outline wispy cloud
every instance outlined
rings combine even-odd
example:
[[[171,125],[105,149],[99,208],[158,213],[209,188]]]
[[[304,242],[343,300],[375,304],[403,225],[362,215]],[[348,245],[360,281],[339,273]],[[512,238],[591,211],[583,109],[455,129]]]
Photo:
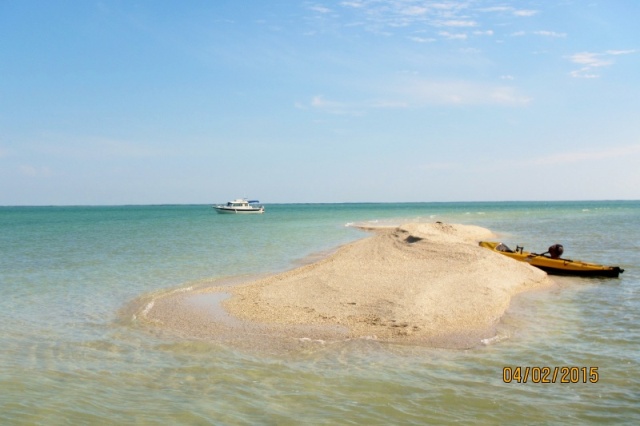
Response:
[[[489,7],[478,9],[482,12],[487,12],[504,14],[508,14],[519,17],[530,17],[535,15],[539,13],[537,10],[519,9],[509,6],[495,6],[493,7]]]
[[[452,33],[444,31],[437,33],[442,37],[449,40],[466,40],[469,36],[465,33]]]
[[[386,95],[382,95],[374,100],[336,101],[319,95],[314,97],[308,102],[295,104],[295,108],[317,111],[330,114],[358,116],[362,116],[375,109],[414,109],[432,106],[489,106],[520,107],[525,106],[533,100],[529,97],[522,94],[514,87],[506,85],[499,85],[469,81],[462,81],[422,80],[414,77],[410,77],[385,86]]]
[[[640,153],[640,144],[639,144],[610,148],[604,150],[575,152],[576,151],[555,154],[547,156],[534,158],[528,163],[535,165],[552,165],[583,162],[588,161],[596,161],[606,159],[625,157],[631,155],[635,155]]]
[[[410,106],[407,102],[400,100],[379,100],[357,101],[340,101],[330,100],[321,95],[317,95],[312,98],[308,104],[296,103],[295,106],[299,109],[311,109],[330,114],[341,115],[360,116],[365,115],[366,111],[376,109],[397,109],[406,108]]]
[[[362,1],[344,1],[340,3],[341,6],[355,8],[360,8],[365,7],[365,3]]]
[[[513,10],[513,15],[521,17],[530,17],[535,15],[538,14],[538,11],[534,10]]]
[[[332,10],[325,6],[316,4],[317,5],[313,5],[309,6],[309,9],[315,12],[317,12],[323,14],[330,13]]]
[[[538,31],[534,31],[533,34],[545,37],[556,38],[564,38],[568,35],[565,33],[559,33],[554,31],[540,30]]]
[[[417,16],[421,16],[426,14],[429,10],[427,7],[417,6],[410,6],[400,9],[400,13],[404,15]]]
[[[329,100],[323,96],[317,95],[312,98],[308,105],[312,109],[330,114],[343,115],[360,116],[364,114],[362,106],[352,103]]]
[[[510,86],[498,85],[468,81],[416,81],[411,84],[407,85],[406,89],[412,98],[415,105],[422,105],[426,104],[439,105],[492,105],[515,106],[524,106],[530,103],[532,99],[524,95],[520,94],[516,88]]]
[[[37,141],[30,143],[28,149],[34,153],[49,156],[87,160],[111,158],[148,158],[171,155],[170,150],[164,148],[153,146],[145,142],[136,142],[105,137],[97,136],[87,136],[52,134],[48,134],[41,137]]]
[[[571,76],[578,78],[597,78],[600,76],[596,71],[596,70],[608,67],[614,64],[614,57],[616,56],[636,53],[636,50],[610,50],[602,53],[584,52],[574,54],[569,57],[569,61],[582,66],[579,69],[571,71]]]
[[[419,43],[429,43],[434,42],[437,40],[434,38],[429,38],[414,36],[408,37],[409,40]]]
[[[490,7],[482,8],[479,10],[482,12],[509,12],[513,11],[513,8],[508,6],[492,6],[494,7]]]
[[[316,108],[324,108],[331,109],[341,107],[344,105],[342,104],[337,102],[326,100],[323,96],[319,95],[313,97],[310,103],[310,106]]]
[[[478,25],[477,22],[468,20],[447,20],[442,22],[438,25],[444,26],[451,27],[474,27]]]
[[[475,36],[494,35],[494,30],[489,27],[488,15],[499,15],[503,26],[505,19],[516,21],[540,14],[539,10],[519,8],[508,4],[486,7],[486,2],[463,0],[345,0],[328,6],[318,2],[309,2],[306,8],[323,18],[330,16],[345,28],[352,28],[354,21],[360,29],[382,35],[391,36],[403,30],[432,31],[436,34],[441,29],[440,36],[446,40],[465,40]],[[538,31],[538,35],[550,37],[564,37],[564,34],[550,31]],[[445,29],[478,29],[468,34]],[[422,40],[413,39],[413,41],[424,42],[424,36]],[[336,26],[331,26],[331,31],[335,30]]]
[[[540,30],[531,32],[527,32],[520,30],[508,34],[512,37],[522,37],[529,34],[530,35],[532,34],[537,36],[551,38],[566,38],[568,34],[552,31],[544,30]]]
[[[434,27],[474,27],[479,24],[470,17],[472,3],[467,1],[453,0],[422,1],[410,0],[346,0],[338,3],[338,7],[342,8],[347,15],[360,22],[366,23],[362,27],[374,32],[386,34],[399,28],[406,28],[416,25],[426,25]],[[326,7],[315,4],[309,9],[319,13],[326,13]]]
[[[20,174],[32,178],[44,178],[51,177],[52,173],[50,168],[41,166],[41,167],[30,165],[21,165],[19,168]]]

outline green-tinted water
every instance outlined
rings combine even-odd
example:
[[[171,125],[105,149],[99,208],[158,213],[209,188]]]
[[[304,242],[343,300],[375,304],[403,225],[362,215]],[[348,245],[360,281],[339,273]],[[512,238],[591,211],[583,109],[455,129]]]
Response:
[[[639,319],[640,202],[572,202],[564,203],[475,203],[267,205],[267,214],[255,216],[218,216],[209,206],[44,207],[0,207],[0,424],[86,424],[93,423],[180,424],[375,424],[518,423],[522,424],[640,422]],[[157,335],[118,320],[118,311],[131,299],[146,293],[225,276],[277,271],[292,267],[295,261],[366,235],[346,225],[354,222],[393,223],[436,220],[476,224],[503,233],[504,242],[537,251],[557,242],[564,243],[566,256],[622,266],[626,270],[619,280],[562,278],[554,288],[518,296],[500,327],[497,338],[468,351],[396,346],[367,340],[308,345],[298,353],[284,355],[249,353],[214,343]],[[598,383],[503,383],[503,367],[559,366],[598,367]]]

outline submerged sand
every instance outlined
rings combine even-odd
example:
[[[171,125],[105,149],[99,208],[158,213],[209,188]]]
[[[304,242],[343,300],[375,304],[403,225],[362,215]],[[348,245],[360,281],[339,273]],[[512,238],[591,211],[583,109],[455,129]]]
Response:
[[[540,270],[479,247],[478,241],[496,237],[490,230],[474,226],[437,223],[429,224],[422,223],[390,228],[370,229],[372,236],[343,246],[323,260],[272,276],[236,285],[217,285],[196,289],[184,289],[141,300],[133,310],[135,319],[190,337],[216,339],[228,342],[259,342],[258,346],[282,346],[308,341],[330,341],[359,338],[442,347],[470,347],[495,334],[495,327],[508,308],[511,298],[518,293],[551,284],[546,274]]]

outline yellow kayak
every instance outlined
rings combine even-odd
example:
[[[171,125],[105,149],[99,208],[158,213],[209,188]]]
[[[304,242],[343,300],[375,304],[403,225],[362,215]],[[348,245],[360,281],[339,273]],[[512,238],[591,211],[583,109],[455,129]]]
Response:
[[[539,254],[523,251],[522,247],[518,247],[515,251],[506,246],[505,244],[497,242],[486,242],[482,241],[479,245],[519,261],[526,262],[534,266],[543,270],[549,274],[558,275],[586,276],[595,277],[617,277],[625,271],[617,266],[608,266],[574,260],[565,259],[558,257],[552,257],[546,254]],[[549,250],[553,253],[552,246]],[[560,245],[560,255],[562,250]]]

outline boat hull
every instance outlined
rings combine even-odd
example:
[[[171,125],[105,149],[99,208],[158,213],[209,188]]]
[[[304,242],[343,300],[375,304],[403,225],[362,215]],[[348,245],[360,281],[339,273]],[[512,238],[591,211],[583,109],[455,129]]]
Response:
[[[601,269],[597,268],[587,269],[564,269],[552,267],[538,265],[531,263],[534,266],[545,271],[550,275],[576,276],[583,277],[602,277],[617,278],[622,270],[618,267],[608,267],[602,266]]]
[[[233,208],[223,207],[225,206],[221,207],[214,207],[214,208],[218,213],[223,214],[260,214],[264,213],[264,208],[253,208],[249,209]]]
[[[619,276],[624,270],[617,266],[608,266],[574,260],[558,258],[556,259],[533,253],[522,251],[504,251],[497,249],[502,243],[490,242],[480,242],[479,245],[518,261],[524,262],[543,270],[551,275],[579,276],[584,277],[609,277],[614,278]]]

